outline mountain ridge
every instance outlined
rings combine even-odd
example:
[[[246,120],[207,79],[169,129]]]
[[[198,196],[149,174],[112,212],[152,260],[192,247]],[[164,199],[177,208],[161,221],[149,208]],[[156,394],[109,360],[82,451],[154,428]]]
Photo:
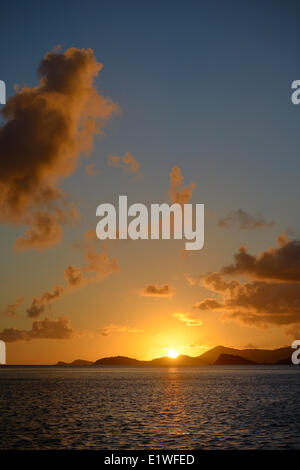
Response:
[[[55,366],[74,366],[78,365],[111,366],[152,366],[156,367],[165,366],[191,366],[214,365],[221,355],[238,357],[245,360],[244,365],[248,361],[257,364],[279,364],[284,362],[291,356],[293,349],[289,346],[271,350],[265,349],[243,349],[229,348],[221,345],[215,347],[199,356],[194,356],[180,355],[175,359],[167,357],[161,357],[150,360],[141,360],[124,356],[115,356],[100,358],[94,362],[78,359],[70,363],[59,361]],[[231,360],[238,361],[236,358]]]

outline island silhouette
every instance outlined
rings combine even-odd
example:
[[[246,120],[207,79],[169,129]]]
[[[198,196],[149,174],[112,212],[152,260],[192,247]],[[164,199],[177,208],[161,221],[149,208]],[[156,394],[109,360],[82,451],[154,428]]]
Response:
[[[164,366],[193,366],[216,365],[242,365],[291,364],[291,357],[293,350],[290,346],[271,350],[265,349],[238,349],[221,346],[217,346],[199,356],[180,355],[175,358],[165,357],[161,357],[150,360],[140,360],[124,356],[116,356],[100,358],[94,362],[78,359],[70,363],[59,361],[55,366],[147,366],[159,367]]]

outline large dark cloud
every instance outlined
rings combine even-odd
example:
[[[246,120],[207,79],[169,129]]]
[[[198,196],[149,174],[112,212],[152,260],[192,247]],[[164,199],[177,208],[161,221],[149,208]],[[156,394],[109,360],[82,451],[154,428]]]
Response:
[[[96,61],[92,50],[71,48],[64,53],[50,52],[45,55],[38,68],[40,79],[39,85],[33,88],[24,87],[8,100],[2,111],[5,122],[0,128],[0,220],[5,223],[28,225],[29,227],[24,236],[18,239],[17,248],[21,249],[34,248],[42,249],[57,243],[62,235],[61,224],[71,221],[75,213],[66,200],[59,186],[60,181],[76,169],[80,153],[89,151],[93,144],[93,137],[101,132],[106,122],[118,108],[111,100],[100,95],[94,87],[94,80],[103,66]]]
[[[242,247],[234,256],[234,263],[225,267],[219,272],[210,273],[204,276],[199,276],[195,279],[191,277],[186,277],[191,285],[200,284],[214,294],[216,298],[208,297],[199,301],[194,305],[194,309],[220,312],[222,320],[233,320],[245,324],[262,328],[266,328],[272,325],[281,327],[286,334],[293,336],[300,331],[300,240],[290,240],[284,232],[278,238],[278,248],[270,248],[255,256],[248,253],[246,247]],[[238,279],[230,279],[230,277],[240,275],[252,278],[251,282],[242,282]]]
[[[243,275],[262,280],[270,280],[278,282],[300,282],[300,240],[284,240],[281,236],[278,240],[281,245],[277,248],[270,248],[257,256],[249,254],[246,247],[241,247],[238,252],[234,255],[234,263],[223,268],[221,273],[228,275]]]
[[[0,331],[0,339],[6,342],[14,342],[22,340],[25,340],[29,341],[33,339],[70,339],[75,334],[74,330],[70,327],[68,319],[61,317],[56,320],[52,320],[46,317],[46,318],[40,321],[34,321],[30,330],[21,330],[13,328],[7,328]]]
[[[202,285],[212,292],[219,295],[218,300],[210,297],[202,300],[194,305],[194,309],[220,312],[222,320],[234,320],[249,325],[265,328],[271,325],[282,326],[286,326],[300,323],[300,283],[255,281],[243,283],[237,280],[231,280],[227,281],[220,273],[212,273],[202,278]]]

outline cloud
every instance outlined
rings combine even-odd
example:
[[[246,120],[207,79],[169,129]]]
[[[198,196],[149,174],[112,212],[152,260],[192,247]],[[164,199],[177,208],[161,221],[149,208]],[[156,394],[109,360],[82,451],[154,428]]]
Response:
[[[220,273],[213,273],[203,278],[203,286],[220,295],[221,299],[220,301],[211,298],[207,298],[195,304],[194,308],[202,310],[216,311],[221,313],[221,319],[226,320],[234,320],[247,325],[265,328],[271,325],[281,326],[282,325],[288,325],[300,322],[300,285],[296,283],[281,283],[260,281],[256,281],[243,283],[237,280],[226,281]]]
[[[289,241],[281,236],[278,238],[279,248],[270,248],[256,256],[249,254],[246,247],[242,246],[234,256],[234,263],[223,268],[221,273],[228,275],[243,275],[262,280],[270,280],[278,282],[300,282],[300,240],[295,240]]]
[[[14,342],[22,340],[26,340],[29,341],[33,339],[68,339],[72,338],[75,332],[69,325],[69,320],[65,318],[61,317],[56,320],[52,320],[46,317],[43,321],[35,321],[33,322],[31,330],[20,330],[13,328],[7,328],[0,331],[0,339],[6,342]]]
[[[165,284],[160,287],[156,285],[149,285],[140,291],[140,295],[142,296],[153,297],[172,297],[175,293],[175,289],[171,286],[167,284]]]
[[[116,168],[120,168],[127,172],[135,173],[137,179],[142,179],[143,175],[140,171],[140,163],[135,159],[131,153],[127,152],[122,156],[110,155],[108,156],[107,161],[108,166],[114,167]]]
[[[61,224],[66,223],[71,223],[76,218],[77,214],[76,209],[71,209],[68,216],[65,212],[63,215],[61,210],[60,215],[56,209],[55,214],[43,212],[37,212],[33,214],[31,222],[32,226],[26,230],[23,237],[18,237],[15,243],[15,247],[17,251],[29,249],[36,249],[41,251],[49,247],[56,245],[62,239],[63,231]]]
[[[90,234],[86,234],[81,245],[84,255],[86,263],[81,267],[75,267],[71,265],[66,268],[64,272],[64,275],[69,287],[74,288],[78,288],[90,283],[100,282],[113,273],[116,273],[120,271],[118,260],[115,258],[111,260],[110,259],[105,251],[98,253],[94,245],[99,242],[94,238],[90,238]]]
[[[15,246],[17,250],[23,250],[36,247],[36,248],[41,250],[57,244],[61,240],[63,235],[63,231],[61,226],[58,221],[56,216],[52,214],[43,213],[39,212],[39,213],[34,214],[32,221],[32,227],[25,231],[24,237],[19,237],[16,241]]]
[[[193,190],[196,188],[196,184],[191,182],[189,186],[183,187],[182,185],[183,181],[183,177],[181,171],[181,170],[178,166],[174,166],[170,173],[170,179],[169,196],[170,200],[174,203],[184,204],[188,202],[192,197]]]
[[[197,318],[189,313],[183,312],[176,312],[172,315],[180,321],[186,324],[186,326],[202,326],[203,324],[203,322],[198,318]]]
[[[285,330],[286,335],[290,337],[294,340],[299,340],[300,336],[300,324],[293,324],[295,325],[291,325],[287,328]]]
[[[23,298],[25,297],[21,297],[17,299],[16,299],[14,303],[12,304],[7,305],[6,309],[2,312],[2,314],[12,318],[16,316],[17,314],[17,309],[18,309],[20,305],[22,305],[25,299]]]
[[[85,263],[83,266],[76,267],[69,265],[64,271],[64,277],[67,283],[67,286],[59,285],[55,285],[52,290],[47,290],[39,297],[34,297],[29,308],[26,311],[28,316],[32,318],[37,318],[45,312],[48,305],[59,298],[64,294],[70,292],[71,290],[81,288],[90,283],[95,283],[100,282],[113,273],[116,273],[120,271],[118,260],[115,258],[111,260],[105,251],[97,252],[95,245],[98,241],[94,235],[94,231],[88,231],[83,237],[83,239],[76,246],[82,250],[84,255]]]
[[[254,216],[245,211],[241,209],[229,213],[226,217],[219,219],[218,226],[224,228],[233,227],[237,227],[243,230],[250,230],[264,228],[269,227],[267,226],[273,227],[276,223],[273,221],[268,222],[263,215],[259,214],[259,213]]]
[[[45,311],[47,304],[57,299],[64,293],[65,289],[64,287],[60,285],[55,285],[52,291],[47,291],[42,294],[39,298],[37,297],[33,298],[31,305],[26,311],[28,316],[32,318],[36,318],[40,316]]]
[[[17,240],[17,249],[43,249],[58,243],[62,235],[62,225],[73,217],[68,202],[59,185],[62,180],[67,177],[76,169],[81,152],[87,152],[92,148],[94,135],[101,133],[106,123],[118,109],[117,105],[97,92],[94,86],[94,80],[103,66],[96,61],[92,50],[72,48],[64,52],[50,52],[45,55],[38,68],[40,79],[39,85],[33,88],[24,87],[17,90],[15,95],[11,97],[1,111],[5,122],[0,128],[0,222],[28,226],[25,236]]]
[[[263,328],[274,326],[280,327],[288,336],[296,335],[300,327],[300,240],[290,240],[284,232],[277,239],[279,248],[269,248],[257,256],[248,254],[246,247],[242,247],[234,256],[234,263],[225,267],[219,272],[210,273],[196,278],[188,277],[189,283],[193,285],[197,284],[202,286],[217,295],[217,299],[208,297],[194,304],[194,309],[219,312],[222,320],[235,321],[245,325]],[[253,279],[246,283],[236,279],[230,279],[226,277],[236,275],[243,275]]]
[[[82,286],[83,282],[83,275],[81,267],[77,268],[76,268],[70,265],[66,268],[64,272],[64,276],[69,286],[73,288],[77,288]]]
[[[237,287],[240,285],[239,281],[233,280],[228,281],[224,279],[224,278],[221,274],[217,272],[212,272],[214,273],[210,273],[205,276],[201,276],[201,283],[202,285],[210,290],[217,292],[231,292]]]
[[[138,333],[143,332],[143,330],[135,327],[122,326],[113,324],[111,324],[99,330],[97,332],[103,336],[109,336],[114,333],[131,333],[135,334]]]
[[[85,170],[88,175],[91,176],[99,175],[101,172],[101,170],[97,169],[93,163],[92,163],[88,165],[87,164],[86,170]]]
[[[220,309],[223,305],[215,299],[211,298],[206,298],[206,299],[195,304],[194,304],[193,308],[200,310],[209,310]]]

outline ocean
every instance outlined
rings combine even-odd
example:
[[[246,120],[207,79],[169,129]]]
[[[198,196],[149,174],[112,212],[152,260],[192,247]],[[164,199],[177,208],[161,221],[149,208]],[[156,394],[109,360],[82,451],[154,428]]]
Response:
[[[300,449],[300,368],[296,366],[218,366],[159,368],[139,367],[16,367],[5,366],[0,368],[0,449],[100,449],[104,450],[139,449],[169,449],[184,450],[207,449]]]

